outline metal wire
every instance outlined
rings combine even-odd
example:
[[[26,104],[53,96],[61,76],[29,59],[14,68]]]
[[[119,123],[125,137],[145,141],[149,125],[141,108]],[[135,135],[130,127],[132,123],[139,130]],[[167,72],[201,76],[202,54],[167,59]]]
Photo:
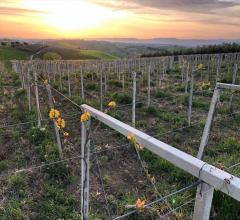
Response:
[[[160,203],[164,201],[170,197],[176,195],[176,194],[184,192],[191,189],[192,188],[200,184],[201,181],[199,180],[195,182],[194,183],[187,186],[174,192],[169,194],[154,201],[149,203],[143,207],[146,208],[151,207],[153,205],[157,203]],[[137,210],[132,210],[134,211],[131,211],[123,215],[117,217],[112,220],[118,220],[123,219],[130,216],[131,215],[137,212]],[[168,213],[170,213],[174,212],[174,210],[172,210]]]
[[[96,159],[99,175],[101,184],[103,193],[104,195],[105,200],[107,209],[108,216],[110,220],[112,219],[110,210],[108,202],[107,197],[105,190],[102,176],[101,171],[100,164],[97,153],[96,155]],[[89,131],[91,135],[91,137],[93,144],[94,148],[96,149],[95,141],[94,138],[93,133],[91,128],[90,126]]]

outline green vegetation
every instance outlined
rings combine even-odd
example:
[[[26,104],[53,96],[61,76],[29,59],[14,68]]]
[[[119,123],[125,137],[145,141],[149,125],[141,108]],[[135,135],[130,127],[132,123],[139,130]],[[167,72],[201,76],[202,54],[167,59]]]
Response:
[[[43,59],[46,60],[61,60],[62,58],[58,53],[52,52],[47,52],[43,55]]]
[[[15,219],[23,220],[34,219],[71,219],[76,220],[80,219],[80,166],[81,137],[80,132],[81,126],[79,119],[80,114],[79,109],[66,99],[53,92],[56,106],[61,112],[61,116],[66,119],[67,138],[60,132],[63,147],[64,161],[60,161],[52,121],[47,119],[49,110],[45,90],[39,86],[42,120],[42,126],[38,128],[35,122],[21,126],[1,130],[0,141],[2,143],[0,167],[0,172],[4,175],[10,173],[1,183],[4,200],[0,214],[0,219],[6,220]],[[98,151],[104,185],[110,210],[115,216],[120,215],[128,211],[124,206],[135,204],[137,198],[146,199],[146,204],[156,199],[156,194],[149,180],[149,176],[156,180],[156,186],[161,195],[166,195],[195,181],[195,178],[170,163],[166,160],[155,155],[144,147],[139,151],[148,175],[144,174],[135,151],[126,138],[119,134],[116,134],[105,125],[94,119],[92,119],[94,140],[91,140],[91,191],[90,195],[91,207],[90,220],[99,220],[106,219],[105,199],[99,187],[100,180],[97,167],[94,150]],[[197,122],[196,126],[182,128],[187,122],[188,94],[185,94],[185,86],[180,83],[178,68],[176,64],[166,77],[161,88],[152,83],[151,94],[152,104],[147,108],[146,101],[146,83],[142,81],[139,73],[137,90],[136,127],[140,130],[190,154],[196,156],[212,94],[211,90],[214,84],[210,84],[206,87],[202,86],[204,80],[194,85],[195,90],[205,89],[198,93],[194,93],[192,119]],[[239,157],[240,143],[238,138],[240,117],[236,114],[233,121],[222,119],[222,124],[214,122],[205,155],[204,160],[223,169],[237,161]],[[123,91],[122,82],[118,80],[115,73],[110,71],[106,91],[103,85],[103,110],[109,115],[131,125],[131,103],[132,103],[130,74],[126,74],[125,90]],[[35,97],[33,91],[32,98],[32,111],[28,109],[27,93],[24,89],[12,88],[0,91],[3,102],[1,115],[10,124],[36,120]],[[99,73],[86,71],[84,77],[85,101],[81,97],[80,73],[71,73],[71,99],[78,104],[86,103],[99,109],[100,103],[99,95],[100,89]],[[217,192],[214,196],[213,211],[210,215],[220,219],[237,219],[240,211],[234,201],[222,193]],[[156,219],[155,214],[162,211],[166,205],[162,203],[157,205],[152,209],[137,212],[128,219],[141,220]],[[171,197],[168,201],[173,209],[177,207],[195,196],[195,189]],[[19,86],[20,84],[17,74],[7,73],[0,79],[2,84]],[[229,93],[225,92],[216,114],[221,115],[231,113],[228,107],[229,99]],[[58,75],[55,79],[53,86],[61,91],[64,95],[68,95],[67,73],[60,82]],[[191,216],[193,208],[189,205],[183,208],[185,216]],[[234,110],[239,108],[238,96],[234,95]],[[117,108],[111,108],[107,106],[110,101],[117,101]],[[84,56],[93,56],[96,51],[93,54],[87,52]],[[239,170],[235,169],[233,174],[239,175]],[[22,170],[12,175],[11,171]],[[35,167],[30,170],[23,170],[28,167]],[[177,79],[177,83],[173,82]]]
[[[112,96],[112,97],[117,103],[122,104],[131,104],[132,100],[132,97],[129,95],[125,93],[114,93]]]
[[[98,50],[80,50],[80,54],[87,56],[90,56],[96,59],[115,59],[119,57],[117,57],[112,55]]]
[[[30,53],[28,52],[22,51],[18,49],[10,47],[4,46],[0,46],[0,60],[5,60],[5,61],[17,59],[15,60],[27,60],[30,55]]]

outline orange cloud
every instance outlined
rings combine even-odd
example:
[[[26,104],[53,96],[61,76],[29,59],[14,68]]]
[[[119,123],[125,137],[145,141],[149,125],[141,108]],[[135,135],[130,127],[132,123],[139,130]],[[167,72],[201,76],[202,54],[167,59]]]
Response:
[[[151,0],[87,0],[83,1],[79,0],[49,0],[45,1],[39,0],[1,0],[0,5],[0,24],[1,22],[0,36],[10,36],[36,38],[55,38],[59,37],[68,38],[87,38],[110,37],[129,37],[144,38],[165,37],[188,38],[240,38],[240,29],[238,28],[240,20],[240,7],[238,1],[229,1],[205,0],[201,1],[189,0],[185,0],[181,1],[177,0],[161,0],[157,1]]]

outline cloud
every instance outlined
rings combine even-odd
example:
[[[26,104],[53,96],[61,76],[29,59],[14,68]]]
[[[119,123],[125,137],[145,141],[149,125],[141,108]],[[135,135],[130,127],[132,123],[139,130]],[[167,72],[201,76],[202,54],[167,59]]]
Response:
[[[240,1],[238,0],[233,1],[221,0],[222,1],[216,0],[112,0],[107,2],[102,0],[90,0],[90,1],[106,6],[116,9],[122,10],[122,9],[126,10],[137,9],[141,7],[147,7],[155,9],[166,10],[188,11],[192,12],[196,12],[207,13],[213,10],[219,9],[228,8],[240,5]]]
[[[40,10],[36,10],[28,8],[25,7],[20,4],[21,2],[18,0],[0,0],[0,15],[9,16],[20,16],[25,17],[23,16],[29,17],[27,16],[32,16],[39,15],[47,13],[45,12]]]
[[[201,11],[199,12],[213,10],[221,8],[227,8],[232,7],[238,5],[238,3],[231,1],[227,1],[207,0],[159,0],[157,1],[153,0],[130,0],[133,2],[137,4],[139,4],[143,6],[161,9],[179,10],[190,11]]]
[[[0,13],[1,15],[16,16],[28,16],[36,14],[42,14],[45,12],[41,11],[28,9],[19,8],[11,7],[1,7],[0,5]]]

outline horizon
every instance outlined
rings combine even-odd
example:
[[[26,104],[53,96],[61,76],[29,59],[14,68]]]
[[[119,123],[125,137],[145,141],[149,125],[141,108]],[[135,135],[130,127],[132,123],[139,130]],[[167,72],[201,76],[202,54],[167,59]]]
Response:
[[[50,0],[46,2],[39,0],[2,0],[0,4],[0,17],[1,25],[0,38],[45,39],[108,39],[136,38],[140,40],[144,39],[163,38],[174,38],[184,40],[214,40],[219,39],[219,35],[224,40],[235,40],[240,39],[240,31],[239,27],[240,19],[240,0],[209,0],[197,2],[193,0],[184,0],[180,2],[176,0],[165,1],[141,0],[111,0],[107,1],[99,0]]]

